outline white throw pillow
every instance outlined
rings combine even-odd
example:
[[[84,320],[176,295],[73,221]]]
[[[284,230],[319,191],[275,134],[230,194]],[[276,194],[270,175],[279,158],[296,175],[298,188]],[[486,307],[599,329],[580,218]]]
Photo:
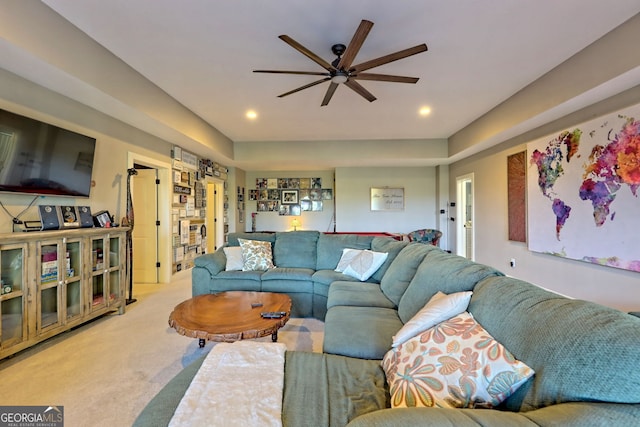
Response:
[[[459,292],[447,295],[441,292],[436,293],[423,308],[414,315],[396,334],[393,338],[393,348],[422,332],[467,310],[472,293],[470,290],[465,292]]]
[[[223,250],[225,254],[226,258],[226,264],[225,271],[235,271],[242,270],[244,263],[242,255],[242,250],[240,246],[233,246],[231,247],[224,247]]]
[[[342,272],[361,281],[365,281],[373,275],[380,267],[384,263],[388,256],[388,253],[377,252],[369,250],[362,250],[351,259]]]
[[[341,258],[335,270],[337,272],[343,272],[344,270],[355,257],[363,251],[359,249],[344,248]]]

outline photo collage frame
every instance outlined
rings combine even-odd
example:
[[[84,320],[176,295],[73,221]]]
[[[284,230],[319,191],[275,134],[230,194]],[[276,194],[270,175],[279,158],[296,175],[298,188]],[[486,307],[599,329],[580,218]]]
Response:
[[[333,200],[333,189],[322,188],[322,178],[256,178],[256,188],[249,191],[249,200],[257,201],[257,212],[276,212],[280,215],[289,215],[298,216],[305,211],[323,211],[323,200]]]

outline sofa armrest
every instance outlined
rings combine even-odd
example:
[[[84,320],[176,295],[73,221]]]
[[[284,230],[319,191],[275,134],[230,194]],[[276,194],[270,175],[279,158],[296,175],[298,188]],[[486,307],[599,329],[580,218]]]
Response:
[[[209,272],[211,276],[215,276],[220,272],[225,270],[226,266],[226,256],[224,252],[223,248],[220,248],[213,253],[206,254],[196,258],[194,261],[195,266],[198,267],[205,268]]]

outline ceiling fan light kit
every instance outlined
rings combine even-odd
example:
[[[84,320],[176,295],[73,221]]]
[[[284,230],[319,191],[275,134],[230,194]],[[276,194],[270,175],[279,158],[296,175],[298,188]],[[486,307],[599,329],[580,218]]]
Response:
[[[284,97],[325,82],[331,82],[320,106],[328,105],[338,86],[342,83],[372,103],[377,98],[355,80],[367,80],[415,84],[420,78],[371,73],[363,73],[363,71],[427,51],[426,43],[419,45],[355,65],[352,64],[373,25],[370,21],[362,20],[351,41],[347,46],[340,44],[335,44],[330,48],[337,58],[330,63],[326,61],[287,35],[280,35],[280,39],[322,67],[326,71],[322,72],[272,70],[253,70],[258,73],[290,74],[323,76],[323,78],[279,95],[279,97]]]

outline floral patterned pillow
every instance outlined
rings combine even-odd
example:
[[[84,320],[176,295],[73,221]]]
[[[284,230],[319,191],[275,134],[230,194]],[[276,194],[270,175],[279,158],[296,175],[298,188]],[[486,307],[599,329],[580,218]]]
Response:
[[[272,260],[271,242],[242,239],[238,239],[242,251],[243,263],[242,271],[266,270],[275,267]]]
[[[510,352],[490,335],[468,312],[464,312],[425,331],[388,352],[384,357],[382,363],[390,388],[392,407],[412,407],[491,408],[496,406],[512,394],[534,374],[533,370],[520,361],[516,360]]]

